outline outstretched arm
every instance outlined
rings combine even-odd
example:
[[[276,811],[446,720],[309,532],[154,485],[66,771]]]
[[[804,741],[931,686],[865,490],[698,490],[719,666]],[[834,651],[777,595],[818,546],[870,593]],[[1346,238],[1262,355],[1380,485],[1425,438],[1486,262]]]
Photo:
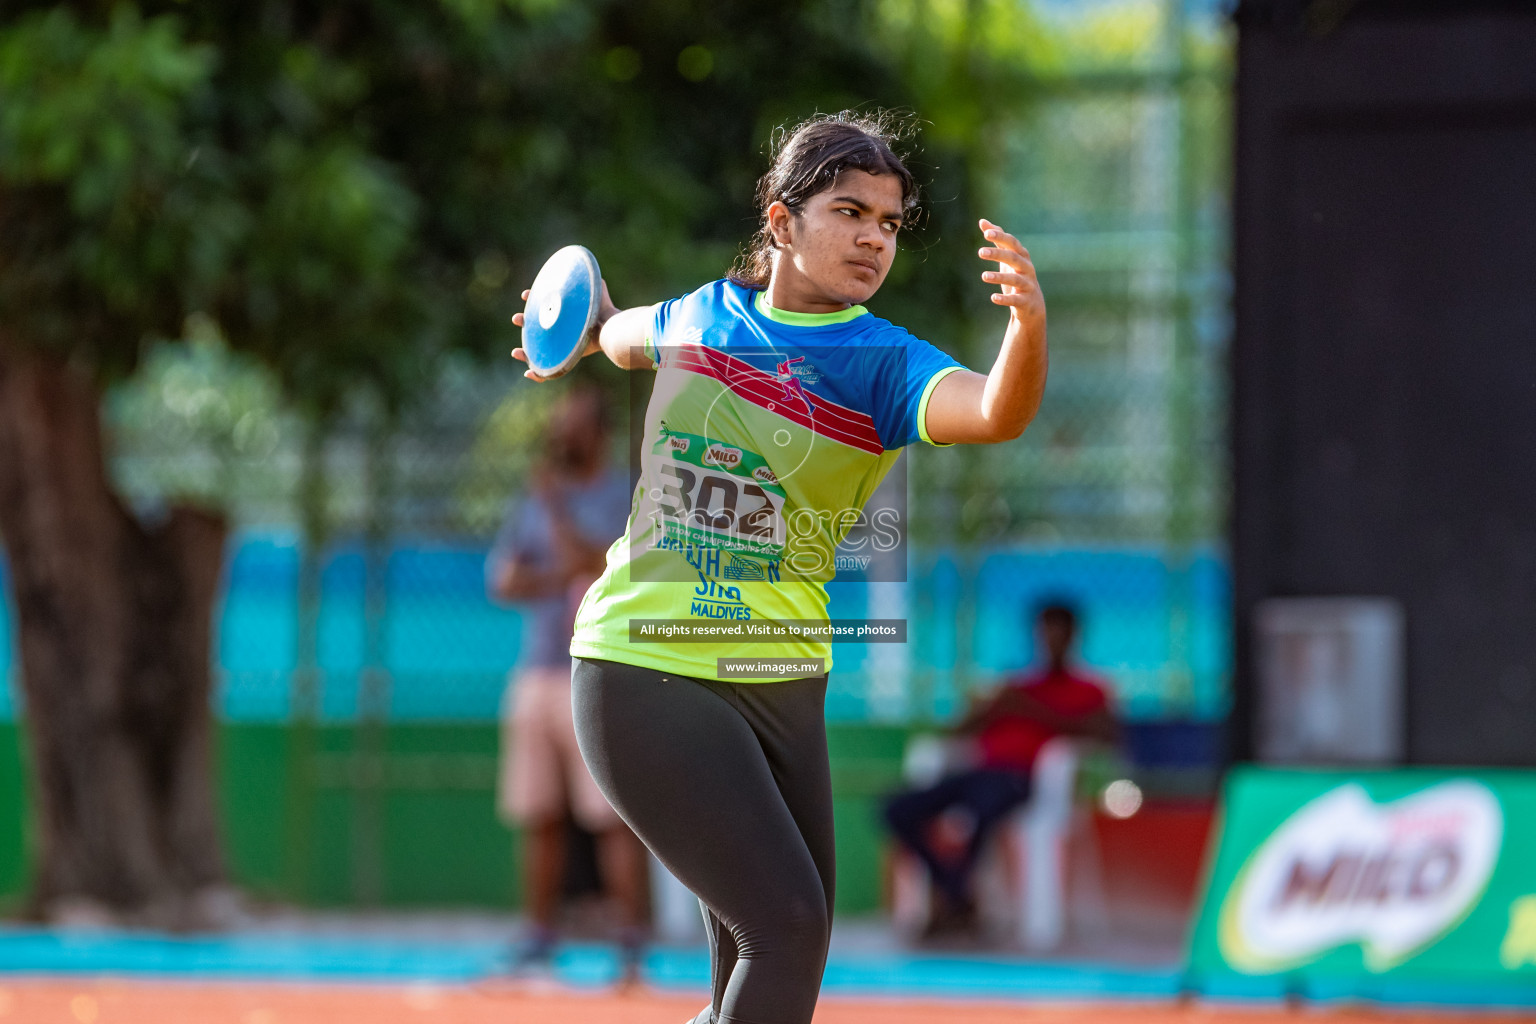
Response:
[[[1043,396],[1047,366],[1045,305],[1030,256],[1017,239],[986,219],[979,222],[988,244],[977,253],[984,260],[997,262],[999,270],[983,272],[982,279],[1000,286],[991,301],[1008,307],[1010,316],[999,353],[990,372],[985,375],[967,370],[950,373],[935,386],[926,410],[926,433],[935,443],[996,443],[1017,438],[1036,415]]]
[[[601,350],[616,365],[623,369],[651,368],[652,363],[644,353],[644,343],[654,310],[652,305],[621,310],[611,301],[605,280],[602,284],[601,307],[582,359]],[[512,357],[527,364],[528,360],[525,351],[519,346],[511,352]],[[530,369],[523,376],[538,382],[553,379],[540,376]],[[513,314],[512,322],[520,328],[525,324],[524,312]],[[522,297],[525,302],[528,298],[529,290],[523,290]]]

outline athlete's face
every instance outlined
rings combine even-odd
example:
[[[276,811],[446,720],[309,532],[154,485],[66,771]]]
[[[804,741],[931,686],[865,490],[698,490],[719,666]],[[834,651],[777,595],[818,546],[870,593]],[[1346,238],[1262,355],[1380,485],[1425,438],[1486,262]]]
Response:
[[[835,309],[866,302],[883,283],[895,255],[897,234],[902,222],[902,188],[900,180],[891,174],[875,175],[859,170],[841,172],[831,187],[810,198],[797,216],[781,203],[772,204],[768,212],[768,223],[778,244],[779,256],[774,276],[784,278],[783,284],[810,310],[825,305]]]

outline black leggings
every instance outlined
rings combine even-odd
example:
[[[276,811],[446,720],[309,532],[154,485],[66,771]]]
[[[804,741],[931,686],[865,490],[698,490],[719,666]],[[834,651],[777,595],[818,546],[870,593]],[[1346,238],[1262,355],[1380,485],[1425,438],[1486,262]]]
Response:
[[[824,712],[827,677],[747,684],[721,683],[606,661],[575,659],[573,701],[578,743],[595,780],[619,814],[660,860],[701,899],[708,928],[712,969],[712,1005],[696,1017],[697,1024],[810,1024],[825,965],[834,893],[833,819]]]

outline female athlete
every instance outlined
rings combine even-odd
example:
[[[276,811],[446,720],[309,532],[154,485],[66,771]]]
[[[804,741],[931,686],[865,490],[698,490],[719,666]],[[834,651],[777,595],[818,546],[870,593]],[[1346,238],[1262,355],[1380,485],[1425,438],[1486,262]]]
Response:
[[[667,867],[701,899],[711,946],[713,999],[694,1024],[809,1024],[826,959],[834,890],[833,816],[823,708],[830,648],[825,632],[787,630],[774,642],[741,641],[749,627],[827,622],[826,582],[834,576],[833,554],[902,448],[910,444],[997,443],[1018,437],[1040,406],[1046,373],[1045,309],[1029,254],[1012,235],[983,219],[981,258],[999,266],[982,274],[1010,315],[998,355],[985,376],[864,309],[892,267],[900,227],[916,206],[918,189],[880,122],[847,113],[811,119],[785,137],[757,190],[762,228],[730,277],[658,305],[618,310],[607,296],[588,354],[600,350],[621,368],[658,370],[645,418],[641,476],[627,532],[608,552],[606,571],[585,596],[572,639],[574,708],[579,744],[594,777],[616,810]],[[755,671],[782,666],[776,681],[732,676],[726,657],[744,658]]]

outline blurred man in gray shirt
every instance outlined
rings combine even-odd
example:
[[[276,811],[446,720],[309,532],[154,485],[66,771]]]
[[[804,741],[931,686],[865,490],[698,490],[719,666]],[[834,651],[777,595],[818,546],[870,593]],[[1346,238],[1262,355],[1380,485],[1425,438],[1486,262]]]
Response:
[[[498,788],[498,809],[504,819],[525,829],[525,898],[533,927],[520,959],[526,965],[548,961],[554,950],[558,904],[565,863],[565,820],[567,815],[596,836],[604,884],[619,906],[623,941],[631,970],[637,961],[641,940],[641,847],[593,782],[577,747],[572,717],[570,640],[575,612],[588,586],[602,571],[607,548],[624,533],[631,504],[629,481],[606,461],[609,433],[603,396],[591,385],[578,385],[558,398],[544,435],[545,452],[534,474],[531,493],[511,503],[487,560],[487,587],[496,600],[519,603],[524,623],[519,659],[503,702],[502,766]]]

